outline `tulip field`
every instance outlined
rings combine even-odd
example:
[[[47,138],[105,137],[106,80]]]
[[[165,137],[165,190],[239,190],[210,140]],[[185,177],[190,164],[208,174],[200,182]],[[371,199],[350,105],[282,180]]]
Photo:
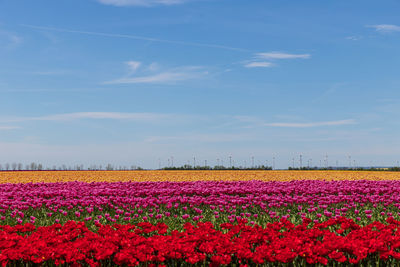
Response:
[[[0,175],[0,265],[6,266],[217,266],[400,266],[400,172],[339,171],[35,171],[2,171]]]

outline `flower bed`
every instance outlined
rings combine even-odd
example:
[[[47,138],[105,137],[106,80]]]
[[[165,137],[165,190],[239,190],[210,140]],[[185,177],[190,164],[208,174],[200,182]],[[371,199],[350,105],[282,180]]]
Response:
[[[140,264],[148,266],[155,265],[172,265],[182,263],[202,265],[207,264],[214,266],[229,264],[247,265],[281,263],[303,263],[324,265],[335,262],[344,264],[371,263],[394,264],[396,259],[400,259],[400,222],[389,218],[386,225],[376,221],[362,228],[352,220],[342,217],[315,224],[306,218],[301,225],[295,225],[285,219],[269,224],[264,228],[257,225],[249,226],[246,220],[241,220],[236,224],[224,223],[219,226],[220,230],[216,230],[212,223],[208,222],[196,224],[186,223],[182,232],[174,230],[167,234],[167,224],[161,223],[157,224],[143,223],[122,225],[118,224],[108,225],[96,224],[97,232],[92,232],[81,222],[70,221],[63,225],[57,224],[45,227],[36,227],[30,224],[11,226],[2,226],[0,232],[0,261],[2,265],[20,263],[40,264],[44,262],[58,264],[80,264],[94,266],[112,264],[134,266]]]
[[[177,229],[181,229],[184,222],[209,221],[216,225],[226,222],[233,222],[245,218],[251,222],[264,226],[268,223],[285,218],[296,224],[300,224],[303,218],[309,218],[316,222],[320,222],[340,216],[351,218],[363,226],[375,220],[384,222],[389,216],[399,220],[400,194],[400,181],[338,181],[334,182],[314,181],[273,182],[248,181],[246,182],[189,182],[175,183],[171,182],[119,183],[86,183],[80,182],[24,184],[3,184],[0,188],[0,224],[13,225],[29,222],[38,225],[51,225],[55,223],[64,223],[69,220],[84,221],[89,223],[93,226],[95,222],[104,223],[137,223],[145,221],[153,223],[163,222]]]
[[[298,264],[328,264],[335,262],[344,266],[355,263],[376,264],[380,261],[393,265],[399,264],[400,242],[398,231],[400,216],[400,181],[308,181],[274,182],[248,181],[236,182],[151,182],[85,183],[81,182],[53,183],[5,184],[0,186],[0,260],[2,264],[19,265],[45,263],[51,266],[60,264],[111,265],[161,264],[172,266],[183,264],[211,265],[230,264],[246,265],[286,263],[292,266]]]

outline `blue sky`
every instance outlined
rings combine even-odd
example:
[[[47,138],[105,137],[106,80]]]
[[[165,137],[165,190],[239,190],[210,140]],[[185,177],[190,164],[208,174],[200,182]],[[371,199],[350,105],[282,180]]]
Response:
[[[0,0],[0,162],[41,162],[46,166],[59,165],[92,164],[139,165],[149,169],[164,166],[173,156],[175,166],[193,162],[193,156],[198,164],[216,165],[218,159],[226,165],[230,155],[236,165],[251,164],[252,156],[256,164],[271,164],[275,157],[275,168],[285,168],[293,163],[299,166],[299,155],[303,155],[303,166],[312,158],[312,165],[323,165],[327,154],[329,165],[349,165],[349,155],[355,165],[396,165],[400,157],[399,121],[400,109],[400,25],[398,1],[335,1],[145,0],[44,0],[40,1]]]

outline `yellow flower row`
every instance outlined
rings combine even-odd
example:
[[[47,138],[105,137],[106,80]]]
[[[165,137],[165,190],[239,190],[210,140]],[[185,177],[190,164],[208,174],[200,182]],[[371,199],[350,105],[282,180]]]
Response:
[[[400,179],[400,172],[366,171],[288,171],[284,170],[270,171],[164,171],[152,170],[150,171],[0,171],[0,183],[59,182],[77,181],[90,182],[122,182],[133,181],[137,182],[156,181],[171,181],[175,182],[188,181],[246,181],[251,180],[274,181],[309,180],[396,180]]]

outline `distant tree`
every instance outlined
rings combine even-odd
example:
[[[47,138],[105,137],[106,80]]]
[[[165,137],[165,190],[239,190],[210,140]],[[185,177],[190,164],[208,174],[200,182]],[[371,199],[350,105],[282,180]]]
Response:
[[[106,170],[110,170],[109,171],[114,169],[112,165],[109,163],[108,165],[107,163]]]
[[[43,170],[43,165],[39,163],[37,167],[38,170]]]
[[[0,165],[0,171],[4,169],[3,168],[1,164]]]
[[[32,162],[30,165],[30,169],[32,170],[36,170],[37,168],[37,167],[36,163]]]
[[[11,164],[7,163],[5,165],[5,170],[9,171],[8,170],[10,169],[10,165]]]
[[[20,171],[23,169],[23,164],[22,163],[18,163],[17,169]]]

